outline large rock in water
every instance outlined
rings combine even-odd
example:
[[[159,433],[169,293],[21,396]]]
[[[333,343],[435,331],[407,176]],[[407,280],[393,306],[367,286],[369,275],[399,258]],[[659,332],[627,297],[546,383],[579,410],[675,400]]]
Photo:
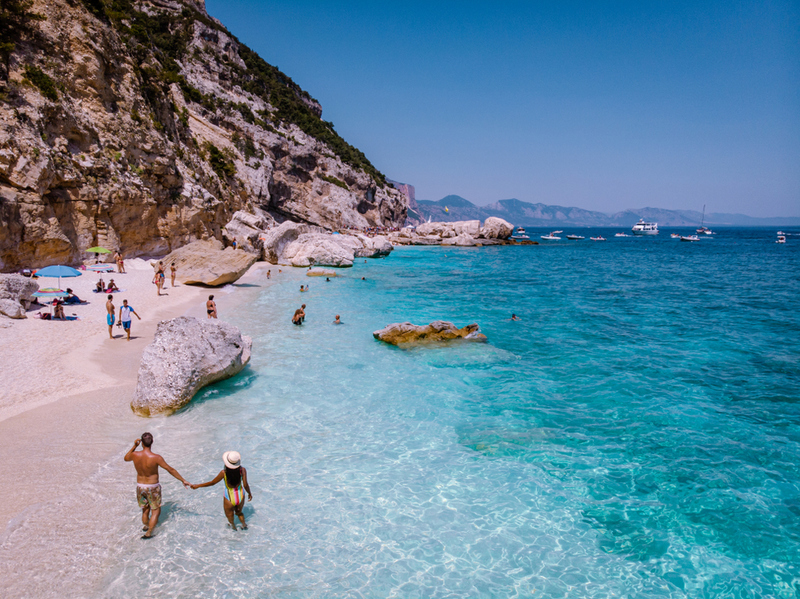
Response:
[[[214,239],[203,241],[195,241],[174,251],[161,260],[164,264],[168,277],[170,264],[175,264],[177,271],[176,280],[186,284],[201,284],[213,286],[219,286],[236,281],[256,262],[257,256],[247,252],[230,248],[223,249],[222,243]]]
[[[420,326],[408,322],[391,324],[373,333],[374,338],[393,345],[406,345],[410,344],[443,342],[461,339],[473,341],[486,341],[487,337],[479,332],[479,325],[471,324],[459,329],[453,323],[445,321],[434,321],[428,325]]]
[[[230,377],[241,371],[250,360],[252,343],[250,338],[242,335],[237,327],[218,320],[201,321],[195,318],[180,317],[159,323],[152,343],[145,348],[139,369],[137,385],[131,407],[135,413],[145,416],[174,412],[187,404],[202,387]]]
[[[16,319],[26,318],[25,312],[33,299],[33,293],[39,289],[37,282],[18,274],[5,274],[0,276],[0,314]]]
[[[503,219],[496,217],[488,217],[480,231],[480,236],[486,239],[507,239],[513,234],[513,225]]]

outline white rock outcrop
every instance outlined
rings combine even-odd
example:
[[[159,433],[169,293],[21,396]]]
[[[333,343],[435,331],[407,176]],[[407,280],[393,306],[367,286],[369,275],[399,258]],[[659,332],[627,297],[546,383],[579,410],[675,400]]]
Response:
[[[480,237],[487,239],[491,239],[504,240],[509,238],[513,232],[513,225],[505,220],[498,217],[488,217],[480,231]]]
[[[39,289],[37,282],[31,279],[18,274],[0,274],[0,315],[4,315],[10,318],[19,319],[26,318],[26,311],[34,297],[31,295]]]
[[[457,246],[491,245],[504,242],[513,234],[513,226],[505,220],[495,217],[488,217],[481,228],[480,221],[476,220],[451,222],[428,222],[420,224],[416,228],[406,227],[389,235],[388,239],[391,243],[399,245],[434,245]]]
[[[242,211],[236,211],[223,230],[223,238],[229,246],[236,239],[237,248],[253,254],[261,258],[263,250],[262,234],[276,224],[274,220],[266,214],[258,215]]]
[[[252,344],[251,338],[242,335],[237,327],[219,320],[199,320],[195,318],[180,317],[159,323],[152,343],[145,348],[141,359],[136,389],[130,406],[137,415],[146,416],[171,413],[186,405],[202,387],[233,376],[242,370],[250,360]]]
[[[200,284],[212,286],[218,286],[233,282],[239,279],[257,260],[257,256],[242,250],[235,250],[230,247],[224,249],[221,242],[213,240],[195,241],[174,251],[161,260],[165,268],[165,272],[169,274],[169,266],[174,263],[177,270],[177,280],[186,284]]]

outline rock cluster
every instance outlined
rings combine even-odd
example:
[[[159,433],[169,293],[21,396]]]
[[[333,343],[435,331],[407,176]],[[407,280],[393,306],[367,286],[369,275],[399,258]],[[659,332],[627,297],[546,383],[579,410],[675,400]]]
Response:
[[[34,298],[32,294],[39,289],[37,282],[31,279],[18,274],[4,274],[0,276],[0,314],[4,315],[10,318],[19,319],[26,318],[25,312]]]
[[[6,82],[0,95],[0,272],[56,264],[78,264],[87,257],[83,250],[96,244],[120,252],[126,257],[161,255],[199,238],[223,238],[223,229],[233,216],[241,228],[228,227],[227,235],[237,236],[254,223],[236,217],[237,211],[255,212],[260,208],[274,214],[331,229],[402,225],[405,221],[408,199],[384,182],[361,153],[345,144],[334,131],[314,137],[295,124],[276,118],[281,111],[270,103],[272,97],[291,97],[303,102],[310,113],[301,115],[309,122],[321,116],[321,106],[286,76],[275,70],[275,84],[289,87],[282,96],[274,89],[259,95],[255,77],[272,69],[206,13],[202,2],[171,0],[136,2],[124,17],[102,15],[110,3],[67,0],[36,1],[30,9],[44,17],[34,23],[36,32],[13,50],[7,65],[0,62],[0,78]],[[48,93],[27,80],[29,69],[36,69],[54,88]],[[154,48],[166,39],[183,53],[178,58]],[[169,30],[157,34],[146,29],[156,22]],[[259,249],[243,233],[244,250]],[[244,80],[253,85],[244,91]]]
[[[393,247],[385,236],[368,237],[360,234],[333,234],[318,227],[287,221],[265,233],[262,238],[264,259],[273,264],[304,267],[317,265],[343,267],[352,266],[355,258],[369,258],[387,255],[391,252]]]
[[[168,276],[171,264],[175,264],[177,271],[176,280],[186,284],[199,284],[213,286],[218,286],[233,282],[239,279],[257,260],[257,256],[242,250],[235,250],[230,247],[223,249],[223,244],[215,239],[202,241],[195,241],[171,253],[161,260]]]
[[[466,246],[489,245],[496,244],[508,239],[513,234],[513,226],[505,220],[495,217],[488,217],[483,225],[477,220],[450,222],[437,222],[423,223],[415,227],[406,227],[395,233],[391,233],[388,237],[391,242],[398,245],[443,245]]]
[[[435,321],[427,325],[419,326],[408,322],[391,324],[373,333],[374,338],[387,343],[398,346],[425,343],[438,343],[459,340],[464,340],[485,342],[488,338],[481,333],[478,324],[471,324],[459,329],[452,322],[442,321]]]
[[[131,405],[132,411],[142,416],[171,413],[186,405],[201,388],[207,385],[230,377],[241,371],[250,360],[252,342],[250,338],[242,335],[236,326],[217,320],[202,321],[195,318],[181,317],[159,323],[152,343],[145,348],[142,356],[135,393]]]

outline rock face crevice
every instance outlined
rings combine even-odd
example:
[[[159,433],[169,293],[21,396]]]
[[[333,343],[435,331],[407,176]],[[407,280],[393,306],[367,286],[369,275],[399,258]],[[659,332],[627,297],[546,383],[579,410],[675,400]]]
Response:
[[[195,0],[109,0],[103,3],[72,0],[34,0],[30,10],[45,18],[30,24],[37,34],[21,37],[11,55],[8,81],[0,81],[0,272],[57,263],[76,264],[86,258],[84,249],[98,244],[126,255],[163,255],[197,239],[223,238],[223,229],[238,210],[254,214],[261,208],[287,218],[331,230],[377,226],[401,227],[406,217],[408,199],[392,187],[358,150],[350,146],[322,119],[322,107],[279,70],[264,62],[205,12],[204,2]],[[127,12],[109,12],[124,5]],[[43,75],[33,78],[32,67]]]

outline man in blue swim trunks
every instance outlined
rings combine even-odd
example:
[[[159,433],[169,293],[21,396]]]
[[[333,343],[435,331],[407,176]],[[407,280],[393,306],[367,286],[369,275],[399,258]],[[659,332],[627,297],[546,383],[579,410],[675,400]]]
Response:
[[[113,297],[110,293],[107,297],[106,310],[107,308],[107,320],[109,335],[111,339],[114,339],[113,332],[113,327],[115,320],[115,307],[113,303]]]
[[[135,311],[132,306],[129,306],[127,299],[123,299],[123,304],[120,308],[119,317],[123,328],[127,335],[127,339],[130,340],[131,328],[131,315],[135,315],[137,319],[141,320],[140,316]]]

